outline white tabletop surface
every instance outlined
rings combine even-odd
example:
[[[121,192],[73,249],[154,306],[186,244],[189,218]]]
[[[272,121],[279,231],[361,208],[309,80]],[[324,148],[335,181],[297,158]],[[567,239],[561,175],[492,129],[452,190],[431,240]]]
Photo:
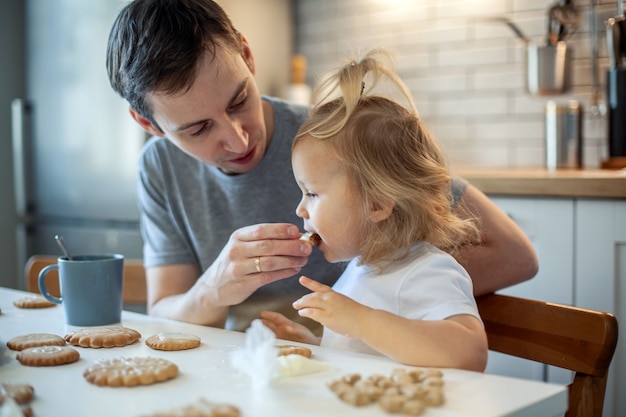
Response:
[[[6,342],[16,336],[31,333],[53,333],[62,336],[74,329],[65,325],[63,308],[59,306],[42,309],[18,309],[11,302],[27,293],[0,287],[0,382],[27,383],[35,387],[35,396],[31,404],[36,417],[108,416],[137,417],[186,405],[203,397],[210,401],[231,403],[240,407],[243,417],[278,417],[335,416],[350,417],[385,416],[377,404],[357,408],[342,402],[326,387],[327,383],[348,373],[359,373],[364,376],[376,373],[389,375],[393,369],[404,366],[385,358],[310,346],[315,360],[331,365],[331,369],[316,373],[275,379],[268,387],[255,389],[248,376],[237,371],[230,365],[230,353],[242,345],[246,334],[151,317],[131,312],[123,312],[122,325],[139,331],[142,336],[140,341],[129,346],[106,349],[76,348],[81,355],[78,361],[67,365],[47,367],[22,366],[15,358],[17,352],[7,348]],[[516,416],[551,417],[563,414],[567,407],[567,390],[565,386],[458,370],[444,369],[446,403],[442,407],[429,407],[423,416],[456,416],[463,417]],[[99,358],[130,357],[136,356],[163,357],[179,365],[179,375],[172,380],[147,386],[111,388],[92,385],[82,377],[83,370]],[[167,352],[150,349],[144,342],[146,338],[160,332],[179,332],[192,333],[202,338],[201,346],[191,350]]]

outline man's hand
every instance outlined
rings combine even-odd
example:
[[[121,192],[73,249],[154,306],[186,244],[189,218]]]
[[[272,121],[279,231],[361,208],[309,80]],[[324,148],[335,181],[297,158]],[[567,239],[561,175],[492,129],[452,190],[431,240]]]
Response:
[[[310,245],[305,242],[298,240],[301,234],[297,226],[288,224],[258,224],[236,230],[231,236],[228,242],[216,260],[200,278],[203,285],[213,288],[217,291],[220,305],[234,305],[240,303],[250,296],[255,290],[262,286],[297,274],[306,263],[312,249]]]

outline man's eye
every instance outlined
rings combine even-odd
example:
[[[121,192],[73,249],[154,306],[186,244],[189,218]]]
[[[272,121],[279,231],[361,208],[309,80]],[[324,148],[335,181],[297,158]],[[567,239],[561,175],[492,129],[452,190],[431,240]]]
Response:
[[[245,105],[247,101],[247,97],[248,96],[244,97],[240,100],[237,102],[232,104],[229,109],[231,111],[235,111],[239,109]]]
[[[202,124],[199,129],[190,133],[190,136],[196,137],[199,136],[204,133],[207,129],[207,124]]]
[[[313,198],[317,197],[317,194],[309,192],[305,193],[305,195],[307,198]]]

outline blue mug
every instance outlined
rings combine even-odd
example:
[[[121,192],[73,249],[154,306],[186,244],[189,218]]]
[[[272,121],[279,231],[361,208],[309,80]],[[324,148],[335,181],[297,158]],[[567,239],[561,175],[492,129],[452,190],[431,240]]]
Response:
[[[65,257],[58,258],[58,263],[44,267],[39,273],[38,282],[40,291],[44,298],[54,303],[63,305],[67,324],[75,326],[99,326],[120,323],[123,304],[123,272],[124,256],[119,254],[94,254],[92,255],[76,255],[69,259]],[[59,274],[60,298],[56,297],[50,294],[46,287],[45,280],[47,272],[57,269]]]

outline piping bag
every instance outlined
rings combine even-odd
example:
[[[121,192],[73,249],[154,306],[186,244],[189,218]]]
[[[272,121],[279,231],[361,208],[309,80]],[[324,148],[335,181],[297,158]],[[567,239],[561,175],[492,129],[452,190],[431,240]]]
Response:
[[[255,389],[266,387],[276,378],[301,375],[325,370],[332,368],[328,364],[310,359],[303,356],[294,354],[283,356],[278,356],[278,350],[274,333],[262,323],[261,319],[255,319],[246,331],[244,346],[232,352],[230,357],[232,366],[236,369],[249,376]]]

